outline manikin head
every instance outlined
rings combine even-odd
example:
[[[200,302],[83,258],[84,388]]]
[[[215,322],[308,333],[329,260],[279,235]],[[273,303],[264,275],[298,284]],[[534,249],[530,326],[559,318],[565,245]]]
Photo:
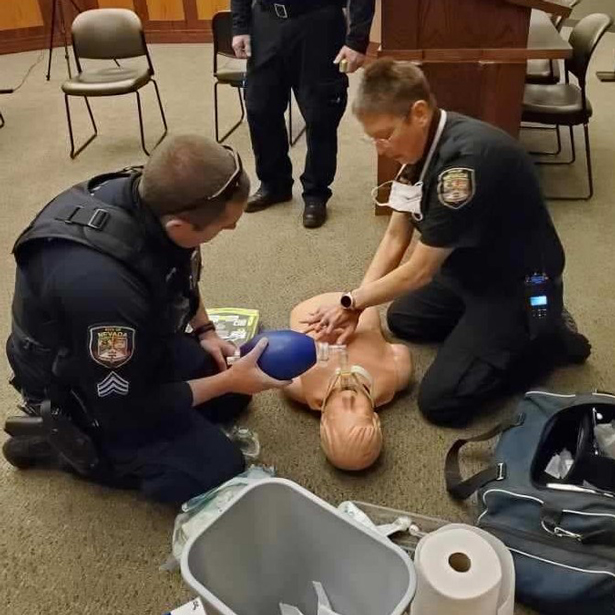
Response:
[[[388,57],[374,62],[366,68],[352,110],[361,123],[366,134],[373,139],[379,155],[393,159],[402,164],[415,164],[425,155],[430,128],[436,107],[436,102],[426,78],[420,69],[410,62],[396,62]]]
[[[195,135],[181,135],[167,138],[155,149],[144,168],[139,187],[139,195],[146,206],[157,216],[170,239],[179,246],[186,248],[194,248],[211,240],[224,230],[233,230],[244,211],[249,193],[250,183],[237,153],[230,148],[225,147],[210,139]]]
[[[369,384],[363,376],[355,374],[352,379],[338,379],[323,405],[320,429],[322,448],[328,460],[336,467],[343,470],[358,471],[370,467],[380,455],[383,444],[383,437],[379,417],[375,412]]]

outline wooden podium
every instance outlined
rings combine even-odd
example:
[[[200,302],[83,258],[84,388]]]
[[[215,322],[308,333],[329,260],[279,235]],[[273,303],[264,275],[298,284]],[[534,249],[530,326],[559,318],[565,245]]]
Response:
[[[571,9],[556,1],[538,0],[382,0],[381,45],[378,56],[416,62],[426,74],[440,106],[448,110],[456,111],[490,122],[517,137],[520,124],[527,60],[537,58],[565,58],[571,54],[571,48],[557,33],[547,14],[569,16]],[[398,167],[397,163],[380,157],[378,167],[378,183],[391,179]]]

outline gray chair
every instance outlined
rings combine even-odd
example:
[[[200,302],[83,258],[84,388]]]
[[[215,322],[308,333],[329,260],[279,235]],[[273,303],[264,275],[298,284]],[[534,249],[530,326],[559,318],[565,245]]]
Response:
[[[83,12],[75,18],[71,28],[74,53],[78,74],[64,83],[62,89],[64,93],[71,148],[70,157],[75,158],[97,135],[97,129],[88,98],[136,94],[141,143],[144,152],[149,155],[145,142],[141,102],[139,90],[150,82],[154,85],[155,91],[164,129],[163,134],[157,142],[156,147],[167,134],[167,124],[157,84],[153,77],[154,71],[147,47],[140,19],[134,12],[126,9],[94,9]],[[69,101],[70,96],[82,97],[85,102],[94,132],[90,138],[76,150],[75,146]],[[83,70],[81,59],[108,60],[115,60],[115,66],[92,70]],[[142,67],[133,67],[121,66],[117,59],[145,57],[146,65]]]
[[[556,60],[542,59],[536,59],[527,61],[526,83],[546,85],[559,83],[561,79],[561,74],[560,61]],[[556,15],[551,19],[558,32],[561,32],[565,21],[563,16]],[[561,3],[573,9],[582,1],[580,0],[561,0]]]
[[[232,14],[229,10],[216,12],[212,19],[213,51],[213,74],[215,79],[214,88],[214,107],[215,139],[220,143],[224,142],[241,124],[245,118],[245,110],[242,93],[245,87],[246,75],[245,68],[220,69],[218,65],[219,56],[236,59],[232,44]],[[219,133],[219,114],[218,85],[227,85],[237,89],[241,111],[240,119],[220,138]],[[294,146],[306,129],[305,125],[297,135],[293,137],[292,106],[292,93],[290,94],[288,109],[288,134],[290,146]]]
[[[561,150],[561,141],[560,126],[569,126],[572,157],[570,161],[540,161],[539,164],[573,164],[576,159],[576,149],[574,137],[574,126],[583,125],[584,130],[589,194],[576,197],[552,197],[561,200],[591,199],[594,191],[589,132],[589,122],[593,111],[586,94],[586,75],[591,58],[600,40],[613,23],[613,19],[607,14],[592,14],[584,18],[574,27],[569,40],[573,50],[572,57],[565,61],[565,83],[549,85],[526,85],[523,104],[522,121],[556,126],[559,150]],[[570,74],[577,78],[578,85],[570,83]],[[535,154],[553,154],[553,152],[531,152]]]

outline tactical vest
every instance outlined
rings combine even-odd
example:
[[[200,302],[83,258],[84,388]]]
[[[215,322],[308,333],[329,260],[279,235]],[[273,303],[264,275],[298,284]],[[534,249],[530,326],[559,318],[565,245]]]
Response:
[[[198,285],[201,265],[199,249],[194,251],[192,261],[180,269],[163,259],[151,245],[151,239],[147,233],[147,225],[142,218],[145,214],[136,208],[130,210],[103,202],[89,193],[89,181],[74,186],[53,199],[38,215],[16,241],[13,252],[19,265],[31,247],[40,242],[55,239],[74,242],[98,251],[120,262],[143,282],[151,293],[154,314],[160,319],[156,329],[162,337],[173,334],[184,329],[196,311],[199,302]],[[33,340],[30,332],[22,330],[23,315],[18,312],[13,314],[13,336],[24,339],[50,351],[53,356],[61,350],[52,340],[44,339]],[[121,172],[96,178],[91,181],[129,177],[131,173]]]

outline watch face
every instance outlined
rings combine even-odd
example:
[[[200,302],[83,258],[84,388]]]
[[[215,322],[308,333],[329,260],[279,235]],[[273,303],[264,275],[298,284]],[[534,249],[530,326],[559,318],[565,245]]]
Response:
[[[352,298],[350,294],[343,294],[341,298],[341,303],[343,307],[349,309],[352,305]]]

